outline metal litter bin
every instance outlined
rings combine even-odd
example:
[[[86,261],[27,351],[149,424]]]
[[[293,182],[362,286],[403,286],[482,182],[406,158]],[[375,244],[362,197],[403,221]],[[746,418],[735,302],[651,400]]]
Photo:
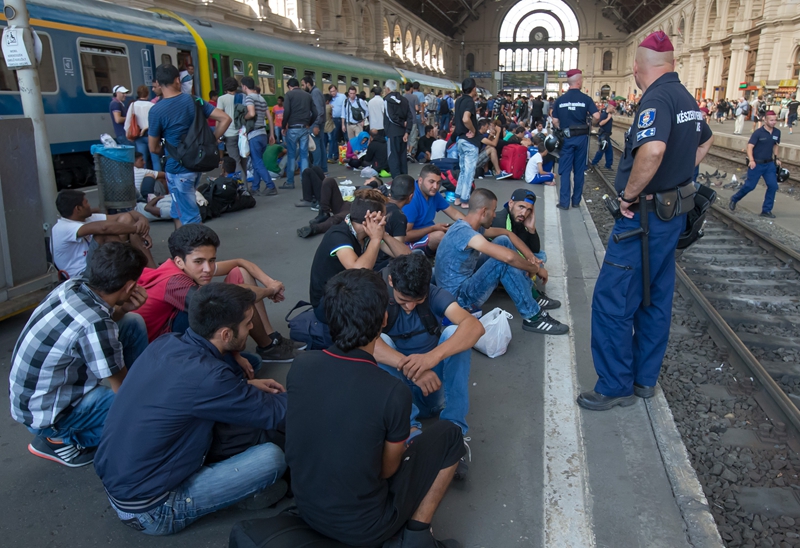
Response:
[[[117,148],[107,147],[100,145],[93,145],[90,150],[93,155],[99,194],[100,209],[105,209],[110,213],[114,211],[128,211],[135,207],[137,199],[137,194],[134,182],[133,164],[135,151],[133,146],[127,146],[123,145]]]

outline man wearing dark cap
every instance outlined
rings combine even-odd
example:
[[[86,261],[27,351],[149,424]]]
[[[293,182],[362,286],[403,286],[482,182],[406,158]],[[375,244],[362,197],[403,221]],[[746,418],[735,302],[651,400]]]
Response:
[[[582,83],[582,72],[576,68],[567,72],[569,90],[559,97],[553,105],[552,118],[554,126],[565,132],[565,138],[561,151],[559,161],[560,196],[557,207],[565,210],[569,209],[571,203],[573,207],[578,207],[582,196],[585,169],[588,157],[588,137],[590,130],[586,119],[590,114],[595,123],[599,118],[599,112],[592,99],[581,91]],[[571,188],[571,172],[574,177],[574,189]]]
[[[776,166],[780,167],[781,163],[778,157],[778,153],[781,136],[780,130],[776,128],[777,117],[774,111],[770,110],[765,114],[762,127],[753,132],[747,145],[748,169],[746,182],[738,192],[731,197],[729,204],[729,210],[734,211],[737,203],[749,193],[755,189],[761,177],[763,177],[767,187],[764,201],[762,207],[761,217],[776,218],[772,212],[775,197],[778,187]]]
[[[613,149],[610,142],[613,125],[613,113],[618,105],[614,100],[609,100],[605,109],[600,113],[600,117],[598,133],[598,149],[592,162],[592,166],[596,166],[604,154],[605,156],[605,169],[611,169],[613,162]]]
[[[711,131],[704,121],[695,100],[687,91],[674,71],[673,47],[664,31],[657,31],[646,38],[637,48],[633,69],[636,84],[643,92],[637,113],[625,137],[625,149],[619,165],[615,184],[623,217],[615,223],[600,274],[595,287],[592,306],[592,353],[598,380],[593,390],[582,393],[577,400],[581,407],[592,410],[606,410],[618,405],[625,406],[634,405],[636,397],[649,398],[653,396],[668,341],[675,279],[675,251],[679,237],[686,225],[686,219],[675,210],[654,212],[655,194],[672,191],[685,192],[692,181],[694,168],[704,157],[711,145]],[[639,198],[642,194],[646,198],[649,228],[649,280],[650,306],[643,306],[642,240],[638,236],[615,242],[612,237],[641,227]]]

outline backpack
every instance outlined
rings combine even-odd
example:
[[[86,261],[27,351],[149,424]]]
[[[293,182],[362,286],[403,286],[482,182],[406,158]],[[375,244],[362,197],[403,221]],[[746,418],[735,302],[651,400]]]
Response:
[[[355,106],[348,100],[348,104],[350,108],[351,114],[352,119],[356,122],[360,122],[364,120],[364,116],[365,112],[361,107],[361,99],[357,98]]]
[[[392,339],[397,339],[406,340],[426,332],[433,336],[439,337],[441,333],[441,323],[432,312],[430,309],[429,299],[427,298],[417,305],[414,310],[417,312],[423,325],[424,329],[408,333],[392,335]],[[388,317],[386,325],[381,332],[388,334],[395,323],[401,311],[400,305],[395,302],[390,298],[387,310]],[[393,289],[389,284],[388,280],[389,274],[389,267],[382,269],[381,273],[390,295],[393,295]]]
[[[231,208],[236,202],[238,194],[237,185],[232,179],[225,177],[219,177],[208,184],[202,187],[201,193],[208,202],[208,210],[210,218],[215,218],[220,216]]]
[[[450,113],[450,108],[447,99],[447,97],[443,97],[439,102],[438,114],[442,115],[446,115]]]
[[[746,115],[749,113],[750,107],[749,103],[746,102],[741,105],[741,113],[745,115]]]
[[[427,112],[431,112],[432,113],[436,111],[437,107],[436,103],[437,99],[435,95],[431,94],[429,94],[426,98],[426,108]]]
[[[166,141],[165,146],[171,158],[179,162],[183,167],[192,172],[207,172],[217,168],[219,164],[218,147],[218,142],[207,122],[202,109],[203,100],[195,98],[193,102],[194,108],[194,118],[186,134],[177,148]]]

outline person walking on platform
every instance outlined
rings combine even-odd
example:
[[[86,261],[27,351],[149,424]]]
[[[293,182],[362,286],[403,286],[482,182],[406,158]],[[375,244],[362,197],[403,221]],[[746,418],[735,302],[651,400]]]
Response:
[[[407,100],[397,90],[398,83],[394,80],[390,79],[385,81],[385,90],[384,127],[387,143],[388,162],[392,178],[408,173],[407,162],[406,145],[414,120],[409,118],[409,106]]]
[[[562,147],[559,162],[560,195],[557,207],[565,210],[569,209],[571,201],[573,207],[578,207],[581,199],[588,153],[588,143],[589,127],[587,123],[587,118],[590,114],[594,122],[599,121],[599,112],[592,99],[581,91],[582,83],[582,72],[576,68],[567,72],[569,90],[559,97],[555,102],[553,106],[552,118],[554,125],[564,131],[566,137]],[[574,189],[571,188],[572,178],[570,172],[574,177]]]
[[[764,125],[752,134],[747,145],[748,169],[746,181],[736,194],[731,197],[729,204],[729,209],[734,212],[737,203],[749,193],[755,189],[761,177],[763,177],[767,187],[764,201],[762,207],[761,217],[776,218],[772,212],[775,196],[778,189],[777,170],[782,164],[777,157],[781,138],[781,131],[775,127],[777,123],[777,115],[771,110],[766,112],[763,122]]]
[[[735,115],[736,117],[734,129],[734,135],[740,135],[743,130],[745,119],[749,111],[749,105],[745,98],[741,97],[735,110]]]
[[[612,114],[616,109],[617,103],[611,99],[607,104],[606,109],[600,113],[600,118],[598,136],[598,149],[591,163],[593,167],[598,164],[601,158],[605,155],[605,169],[611,169],[613,164],[613,148],[611,144],[611,135],[613,127],[613,119]]]
[[[317,115],[313,100],[310,94],[300,89],[299,83],[294,77],[287,81],[286,85],[289,90],[285,95],[284,106],[283,132],[288,157],[286,171],[287,181],[279,188],[284,189],[294,189],[294,178],[296,166],[295,157],[301,173],[308,168],[308,140],[310,133],[309,127],[317,121]]]
[[[712,141],[710,128],[703,121],[695,99],[689,94],[674,71],[673,45],[662,30],[648,36],[637,48],[633,68],[636,85],[644,91],[636,114],[625,138],[625,149],[619,165],[615,184],[623,217],[615,222],[612,236],[640,228],[639,196],[646,195],[648,208],[649,241],[633,237],[616,242],[609,238],[606,256],[593,294],[591,348],[598,379],[594,390],[581,393],[576,402],[585,409],[602,410],[635,404],[636,397],[648,398],[653,396],[668,340],[675,280],[675,251],[679,237],[686,225],[686,218],[675,210],[653,212],[654,195],[664,192],[675,192],[692,183],[693,170],[706,154]],[[642,243],[648,243],[650,305],[645,307],[642,256]]]

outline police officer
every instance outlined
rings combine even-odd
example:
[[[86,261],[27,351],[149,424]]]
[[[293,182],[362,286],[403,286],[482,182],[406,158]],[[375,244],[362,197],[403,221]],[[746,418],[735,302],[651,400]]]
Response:
[[[729,209],[734,212],[737,203],[756,187],[760,178],[764,178],[767,188],[760,217],[776,218],[772,212],[775,196],[778,189],[777,170],[781,164],[777,156],[782,132],[776,128],[777,117],[774,111],[766,111],[762,127],[754,131],[749,140],[747,148],[748,168],[746,181],[742,188],[730,198]]]
[[[633,70],[636,83],[643,91],[638,113],[625,137],[625,151],[619,165],[615,184],[623,217],[615,223],[612,236],[640,227],[638,197],[647,194],[649,231],[650,306],[643,307],[642,240],[636,237],[615,242],[610,237],[604,262],[594,290],[592,309],[592,353],[598,380],[594,390],[582,393],[577,401],[580,406],[592,410],[607,410],[617,405],[628,406],[636,402],[635,396],[652,398],[668,340],[675,276],[674,252],[686,222],[684,215],[676,215],[669,221],[662,221],[653,210],[652,194],[690,185],[695,165],[700,163],[711,144],[711,131],[705,123],[694,99],[683,86],[674,70],[673,46],[664,31],[657,31],[646,38],[637,49]]]
[[[577,69],[571,69],[567,74],[569,89],[555,101],[552,111],[552,120],[554,125],[569,134],[563,144],[558,162],[560,185],[560,196],[557,208],[568,210],[571,202],[574,207],[578,207],[581,199],[584,182],[584,176],[588,153],[589,127],[587,123],[587,118],[590,113],[594,122],[599,121],[599,112],[592,99],[580,90],[582,86],[582,72]],[[574,191],[571,187],[571,171],[574,177]],[[570,200],[571,189],[573,195]]]
[[[605,169],[611,169],[613,164],[613,148],[611,144],[611,136],[613,125],[613,118],[612,114],[617,107],[617,103],[613,100],[609,100],[604,110],[600,113],[600,117],[598,133],[598,149],[591,163],[592,166],[596,166],[604,154],[605,156]]]

